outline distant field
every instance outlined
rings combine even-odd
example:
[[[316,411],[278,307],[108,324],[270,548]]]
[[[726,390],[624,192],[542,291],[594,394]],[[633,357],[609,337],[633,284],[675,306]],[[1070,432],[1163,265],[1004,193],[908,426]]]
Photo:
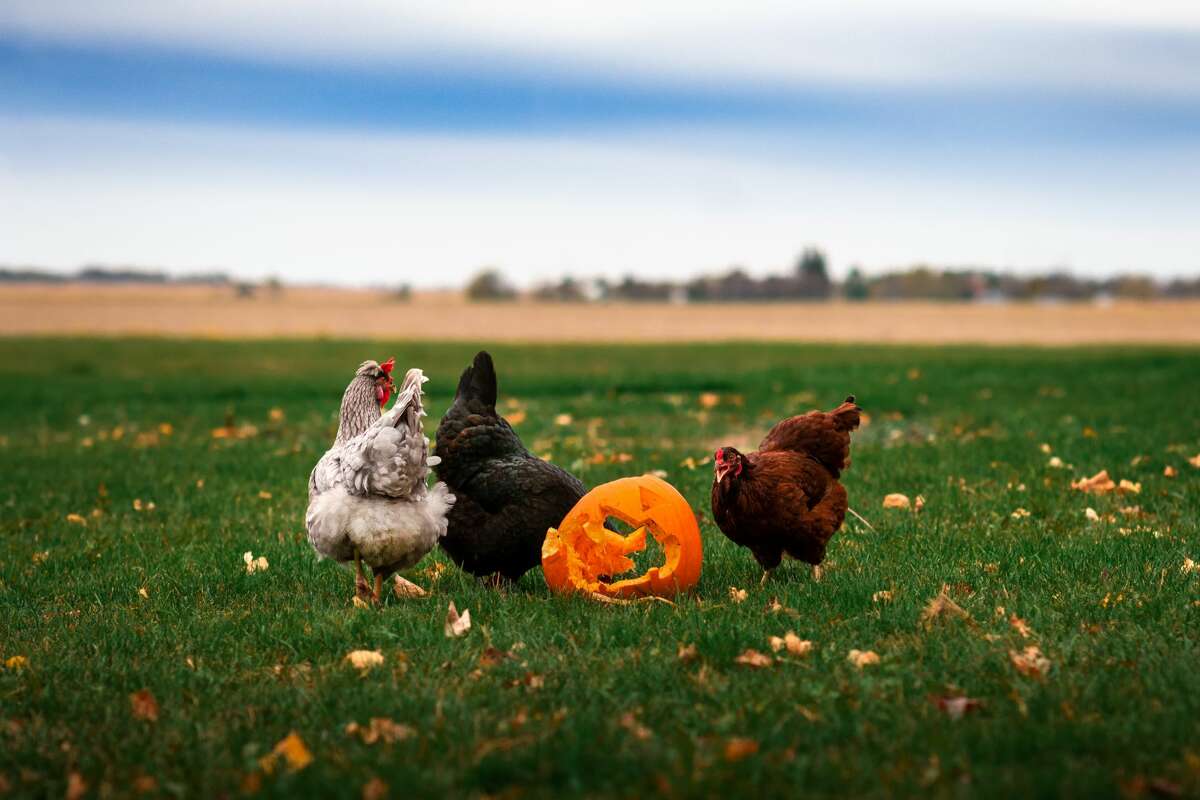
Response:
[[[699,587],[676,603],[618,607],[550,595],[538,569],[501,593],[478,583],[436,553],[406,574],[432,597],[355,611],[349,574],[313,556],[303,532],[307,472],[331,439],[340,392],[362,358],[392,356],[428,371],[429,428],[435,427],[474,345],[389,341],[0,340],[0,797],[94,797],[440,797],[1194,797],[1200,795],[1200,575],[1200,471],[1188,461],[1200,455],[1200,350],[1176,348],[944,348],[754,344],[494,346],[502,399],[528,446],[595,483],[660,469],[691,503],[701,522],[706,557]],[[874,530],[853,521],[832,541],[823,581],[789,562],[763,587],[756,564],[715,529],[707,503],[714,446],[751,443],[779,416],[839,401],[853,391],[872,418],[856,436],[847,490]],[[1069,484],[1101,469],[1139,485],[1136,494],[1083,495]],[[442,634],[449,601],[470,610],[475,627],[460,640]],[[791,631],[814,644],[807,657],[773,652],[769,639]],[[362,676],[343,660],[354,649],[379,650],[385,663]],[[926,499],[921,514],[880,508],[891,491]],[[922,623],[923,610],[944,589],[960,610]],[[762,669],[736,663],[747,648],[777,659]],[[859,669],[847,659],[852,649],[877,653],[880,662]],[[292,732],[294,766],[270,755]],[[246,574],[244,551],[269,560],[266,572]]]
[[[409,303],[398,302],[381,292],[324,289],[291,289],[275,296],[264,293],[253,299],[236,299],[231,289],[199,287],[101,287],[97,286],[0,286],[0,335],[137,335],[216,338],[310,337],[532,342],[670,342],[740,340],[1071,345],[1109,343],[1171,344],[1200,343],[1200,302],[1041,305],[1037,304],[984,305],[917,303],[722,304],[718,305],[619,304],[588,305],[531,303],[473,304],[452,293],[419,293]]]

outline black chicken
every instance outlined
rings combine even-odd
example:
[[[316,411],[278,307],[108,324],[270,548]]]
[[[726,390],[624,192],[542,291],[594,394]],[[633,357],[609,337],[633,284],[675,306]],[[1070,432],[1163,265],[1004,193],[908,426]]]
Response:
[[[481,578],[497,574],[514,581],[541,561],[541,546],[548,528],[557,526],[585,492],[582,482],[565,471],[530,454],[510,425],[496,412],[497,380],[492,358],[487,352],[479,352],[461,377],[454,400],[437,429],[435,454],[442,460],[435,468],[439,479],[447,484],[457,499],[449,515],[448,531],[439,543],[459,567]]]

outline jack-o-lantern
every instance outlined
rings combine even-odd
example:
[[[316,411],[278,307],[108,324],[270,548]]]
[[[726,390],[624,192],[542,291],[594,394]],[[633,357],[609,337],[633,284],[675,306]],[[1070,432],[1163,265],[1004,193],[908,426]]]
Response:
[[[555,591],[596,593],[609,597],[669,596],[694,586],[699,579],[702,559],[701,537],[695,516],[687,502],[675,488],[655,476],[645,475],[616,480],[594,488],[573,507],[559,527],[549,529],[542,548],[542,566],[548,585]],[[629,554],[645,550],[648,530],[664,551],[664,564],[650,568],[642,575],[620,579],[636,566]],[[604,526],[610,517],[635,528],[626,536]]]

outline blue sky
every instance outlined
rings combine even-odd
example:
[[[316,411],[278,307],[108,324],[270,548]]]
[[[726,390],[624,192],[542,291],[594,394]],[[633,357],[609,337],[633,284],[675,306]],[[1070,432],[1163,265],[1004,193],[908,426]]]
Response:
[[[526,284],[568,273],[680,277],[739,264],[759,273],[783,268],[806,243],[826,247],[838,272],[855,263],[873,271],[920,261],[1030,271],[1062,266],[1093,275],[1132,269],[1170,275],[1200,271],[1200,15],[1185,3],[974,3],[850,3],[703,5],[555,4],[499,14],[488,4],[468,2],[441,9],[380,2],[209,2],[38,3],[10,0],[0,12],[0,261],[68,268],[97,261],[341,283],[452,284],[490,263]]]

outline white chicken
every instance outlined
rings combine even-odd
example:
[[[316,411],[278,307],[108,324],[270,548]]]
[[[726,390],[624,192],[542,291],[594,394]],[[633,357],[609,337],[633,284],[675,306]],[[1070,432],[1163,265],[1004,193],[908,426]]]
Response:
[[[416,368],[408,370],[391,411],[381,411],[395,386],[391,376],[393,358],[382,364],[369,360],[360,365],[342,398],[338,431],[332,447],[322,456],[310,475],[306,524],[310,543],[320,556],[356,566],[356,596],[379,603],[384,578],[415,564],[430,551],[447,531],[447,514],[455,499],[443,482],[427,488],[426,477],[437,459],[427,455],[429,443],[423,432],[422,384],[428,379]],[[373,587],[364,576],[363,561],[374,571]]]

